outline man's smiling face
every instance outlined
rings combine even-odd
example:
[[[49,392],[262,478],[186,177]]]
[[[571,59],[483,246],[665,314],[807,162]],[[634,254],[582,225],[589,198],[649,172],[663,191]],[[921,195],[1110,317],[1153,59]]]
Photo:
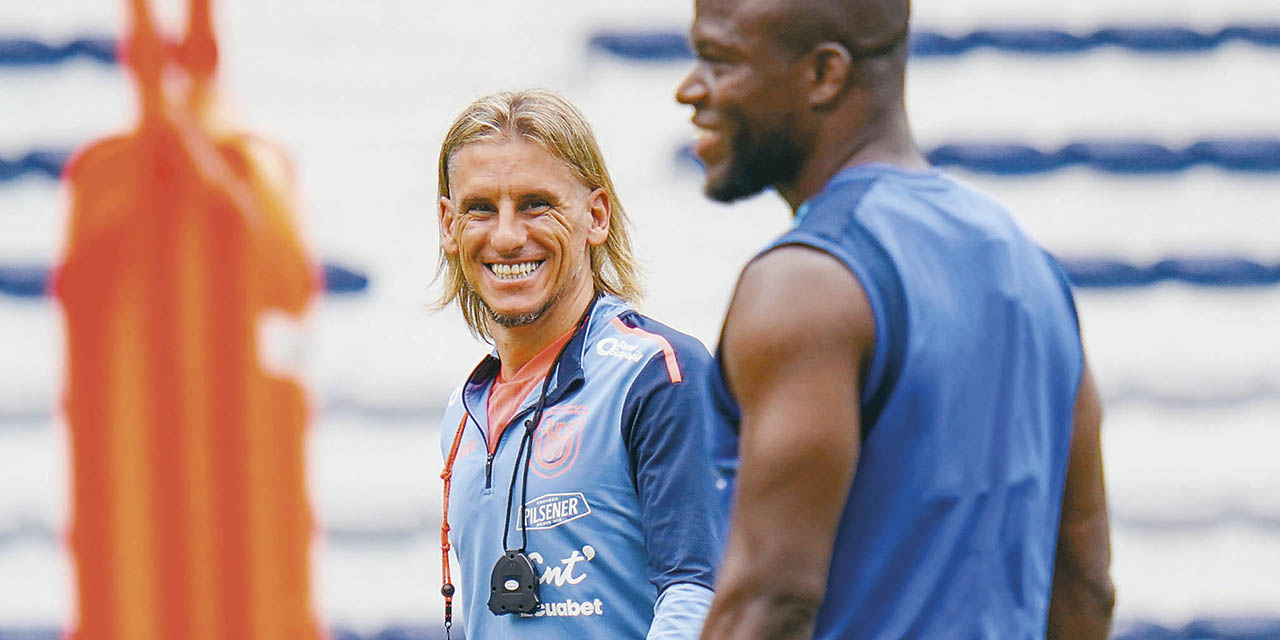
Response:
[[[594,289],[589,248],[602,244],[608,235],[608,198],[601,189],[592,190],[582,184],[568,165],[538,144],[519,138],[474,143],[457,150],[449,164],[449,197],[441,199],[441,243],[446,253],[457,256],[466,281],[484,303],[492,320],[500,326],[511,328],[534,325],[566,301],[571,304]]]
[[[798,139],[797,118],[804,102],[799,84],[803,76],[797,57],[779,47],[771,36],[780,1],[743,3],[732,0],[698,0],[690,38],[696,54],[695,65],[676,90],[676,101],[694,108],[693,122],[698,131],[693,150],[704,165],[706,182],[703,190],[711,198],[726,202],[753,195],[763,189],[793,181],[803,159],[803,148]]]

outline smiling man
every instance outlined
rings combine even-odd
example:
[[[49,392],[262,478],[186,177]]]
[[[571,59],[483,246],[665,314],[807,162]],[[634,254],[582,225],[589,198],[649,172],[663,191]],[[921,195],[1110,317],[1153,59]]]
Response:
[[[1083,353],[1071,289],[1059,264],[1027,238],[998,203],[930,167],[912,140],[903,100],[909,13],[907,0],[698,0],[691,38],[699,61],[677,90],[677,101],[692,106],[709,197],[728,202],[773,187],[793,209],[795,225],[744,268],[726,316],[711,387],[722,426],[716,451],[737,452],[718,461],[736,483],[728,546],[703,638],[952,639],[1106,638],[1114,595],[1108,572],[1109,536],[1099,443],[1100,405]]]
[[[466,636],[472,638],[696,638],[711,598],[712,568],[720,552],[723,521],[706,451],[708,410],[698,382],[708,374],[710,356],[700,342],[636,312],[628,304],[639,292],[624,212],[590,128],[580,113],[563,98],[542,90],[489,95],[474,102],[453,122],[441,150],[439,170],[442,306],[456,302],[473,333],[494,343],[494,352],[479,363],[451,401],[443,420],[442,449],[445,456],[445,523],[442,530],[447,626],[451,624],[452,594],[447,554],[451,544],[460,564]]]

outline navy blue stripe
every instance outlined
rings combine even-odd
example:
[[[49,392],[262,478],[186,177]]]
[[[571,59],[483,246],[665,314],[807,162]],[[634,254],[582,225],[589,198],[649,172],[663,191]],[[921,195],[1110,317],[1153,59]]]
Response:
[[[882,245],[861,224],[851,223],[845,239],[853,245],[855,253],[869,272],[880,294],[887,326],[876,328],[877,333],[886,332],[887,348],[885,368],[879,384],[871,396],[864,411],[863,440],[867,438],[878,420],[896,387],[906,360],[909,321],[904,286],[892,259]]]
[[[1113,629],[1112,640],[1273,640],[1280,637],[1280,618],[1261,618],[1228,617],[1198,619],[1182,626],[1163,626],[1157,623],[1138,620],[1120,621]],[[328,631],[332,640],[443,640],[445,636],[441,624],[425,622],[415,625],[398,625],[363,633],[341,627],[330,627]],[[0,640],[59,640],[65,631],[53,627],[0,627]],[[452,637],[456,640],[463,640],[461,629],[454,629]]]
[[[1183,148],[1172,148],[1155,142],[1114,140],[1072,142],[1058,149],[1042,150],[1026,144],[1014,143],[951,143],[939,145],[925,153],[929,161],[938,167],[954,167],[978,173],[1011,176],[1046,174],[1073,167],[1084,167],[1101,173],[1127,175],[1149,175],[1178,173],[1199,166],[1212,167],[1223,171],[1245,173],[1280,173],[1280,139],[1261,137],[1201,140]],[[70,153],[63,149],[33,149],[11,159],[0,156],[0,184],[30,178],[59,179]],[[683,166],[701,167],[689,144],[676,150],[677,163]]]
[[[926,152],[929,163],[939,167],[953,167],[973,172],[1006,176],[1021,176],[1051,173],[1072,167],[1082,167],[1106,174],[1131,175],[1175,174],[1199,166],[1212,167],[1223,171],[1246,173],[1280,173],[1280,139],[1257,137],[1253,138],[1203,140],[1182,148],[1172,148],[1153,142],[1116,140],[1071,142],[1058,149],[1044,150],[1020,143],[962,143],[942,144]],[[701,166],[690,146],[684,145],[676,151],[677,163],[684,166]]]
[[[952,35],[930,30],[914,30],[911,37],[911,55],[922,58],[954,58],[985,49],[1020,55],[1072,55],[1108,47],[1143,53],[1168,54],[1191,54],[1207,52],[1228,44],[1237,42],[1259,47],[1280,47],[1280,24],[1242,24],[1228,26],[1215,31],[1200,31],[1185,27],[1111,27],[1080,34],[1057,29],[980,29],[964,34]],[[28,37],[0,36],[0,67],[25,67],[58,65],[80,58],[104,64],[117,64],[116,40],[108,36],[86,36],[59,43],[51,43]],[[588,40],[588,49],[632,60],[651,61],[675,61],[692,59],[692,53],[684,31],[651,30],[647,31],[611,31],[598,33]]]
[[[51,44],[30,38],[18,37],[0,37],[0,67],[25,67],[54,65],[77,59],[87,59],[106,64],[116,64],[116,41],[109,37],[83,37],[59,44]]]
[[[1087,258],[1065,259],[1061,261],[1073,287],[1083,289],[1141,288],[1161,283],[1172,282],[1200,287],[1225,288],[1262,287],[1280,285],[1280,263],[1268,264],[1234,256],[1199,258],[1170,258],[1144,265],[1106,258]],[[50,269],[45,265],[0,265],[0,295],[24,298],[43,298],[48,296]],[[338,264],[324,264],[325,291],[332,295],[365,293],[369,283],[368,275]]]
[[[60,178],[64,167],[70,156],[70,151],[63,149],[34,149],[24,153],[15,159],[10,159],[0,156],[0,183],[18,180],[27,176],[41,177],[55,180]]]
[[[1080,330],[1078,310],[1072,291],[1071,278],[1070,274],[1058,259],[1049,252],[1043,249],[1040,249],[1042,255],[1048,263],[1054,274],[1058,282],[1064,298],[1070,307],[1074,324],[1078,335]]]
[[[875,327],[877,339],[886,341],[884,368],[879,380],[862,409],[861,432],[864,443],[876,425],[896,386],[905,363],[908,338],[908,314],[903,284],[891,258],[881,244],[861,225],[849,220],[842,239],[848,254],[834,256],[848,264],[856,264],[865,269],[872,280],[870,284],[879,294],[884,322],[877,322]],[[780,244],[804,244],[831,253],[831,247],[806,241],[803,233],[786,234]]]
[[[0,265],[0,295],[6,295],[22,298],[44,298],[50,294],[49,290],[51,270],[47,266],[29,265]],[[325,293],[332,295],[357,294],[366,292],[369,284],[369,276],[351,268],[335,264],[323,264],[323,272]]]
[[[1206,258],[1169,258],[1147,265],[1137,265],[1113,259],[1066,259],[1061,261],[1074,287],[1090,289],[1135,288],[1166,282],[1176,282],[1196,286],[1226,288],[1271,286],[1280,284],[1280,264],[1265,264],[1238,257],[1227,256]]]
[[[1103,28],[1089,33],[1079,34],[1057,29],[1029,29],[1025,28],[981,29],[954,36],[935,31],[914,29],[910,39],[911,55],[920,58],[955,58],[983,49],[1021,55],[1051,56],[1080,54],[1101,48],[1117,48],[1133,52],[1157,54],[1195,54],[1213,50],[1230,43],[1239,42],[1259,47],[1280,47],[1280,25],[1273,24],[1230,25],[1216,31],[1199,31],[1185,27],[1121,27]],[[684,31],[608,31],[592,36],[588,44],[590,49],[627,59],[642,61],[676,61],[693,59],[693,54]]]
[[[1280,531],[1280,515],[1260,512],[1238,505],[1227,505],[1215,511],[1174,516],[1146,516],[1119,514],[1113,511],[1111,515],[1112,525],[1134,533],[1158,533],[1183,535],[1197,533],[1204,534],[1236,528],[1242,528],[1272,536]],[[323,526],[317,530],[331,547],[349,550],[379,546],[412,544],[439,531],[440,512],[425,508],[411,519],[398,523],[372,522],[365,526]],[[35,546],[45,549],[62,549],[63,534],[48,523],[30,520],[5,524],[0,530],[0,551],[7,552],[10,548]],[[691,456],[683,470],[705,468],[705,463],[693,463]],[[703,572],[712,564],[708,561],[700,565]],[[694,504],[707,505],[706,500]]]
[[[1132,620],[1119,622],[1113,630],[1112,640],[1273,640],[1280,636],[1280,618],[1237,618],[1208,618],[1195,620],[1181,627],[1172,626],[1168,627],[1152,622]],[[417,625],[398,625],[364,633],[341,627],[332,627],[327,630],[333,640],[443,640],[445,636],[442,625],[425,622]],[[50,627],[0,628],[0,640],[57,640],[63,636],[63,630]],[[454,629],[452,637],[456,640],[463,640],[461,629]]]
[[[1128,406],[1141,406],[1159,409],[1173,409],[1196,410],[1238,408],[1253,404],[1280,401],[1280,386],[1265,376],[1237,384],[1229,389],[1200,389],[1190,393],[1184,390],[1163,389],[1146,381],[1134,379],[1113,381],[1102,390],[1104,403],[1109,407]],[[390,431],[413,432],[432,427],[443,411],[439,406],[411,401],[403,402],[324,396],[317,411],[317,418],[347,416],[360,418],[359,427],[369,431]],[[0,407],[0,434],[6,431],[39,432],[53,428],[55,413],[53,404],[36,406],[20,404]],[[708,386],[716,409],[722,412],[729,424],[736,425],[740,422],[737,408],[724,384],[723,375],[717,372]],[[314,426],[321,430],[335,428],[320,418]]]
[[[769,248],[792,244],[809,246],[830,254],[843,262],[858,278],[870,277],[871,282],[863,282],[861,286],[874,290],[878,296],[882,318],[876,318],[876,339],[885,343],[884,366],[878,381],[862,408],[861,433],[864,442],[870,435],[896,387],[905,363],[908,338],[908,315],[904,286],[891,256],[873,235],[851,215],[824,216],[820,211],[830,201],[843,212],[856,211],[859,202],[874,183],[874,178],[832,182],[821,194],[805,205],[807,213],[798,217],[799,227],[783,236]]]

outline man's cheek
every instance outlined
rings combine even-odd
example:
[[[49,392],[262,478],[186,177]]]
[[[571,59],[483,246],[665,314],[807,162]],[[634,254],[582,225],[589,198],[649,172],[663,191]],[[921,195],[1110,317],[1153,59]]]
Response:
[[[558,234],[569,234],[573,227],[572,221],[567,214],[557,209],[552,209],[543,215],[538,217],[536,222],[545,233]]]

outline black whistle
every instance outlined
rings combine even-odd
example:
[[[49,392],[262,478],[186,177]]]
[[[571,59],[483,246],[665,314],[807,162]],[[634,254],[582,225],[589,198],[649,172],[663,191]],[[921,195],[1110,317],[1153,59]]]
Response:
[[[532,614],[540,607],[539,582],[531,561],[523,551],[509,549],[496,562],[492,571],[490,584],[491,588],[487,606],[494,615],[518,614]]]

